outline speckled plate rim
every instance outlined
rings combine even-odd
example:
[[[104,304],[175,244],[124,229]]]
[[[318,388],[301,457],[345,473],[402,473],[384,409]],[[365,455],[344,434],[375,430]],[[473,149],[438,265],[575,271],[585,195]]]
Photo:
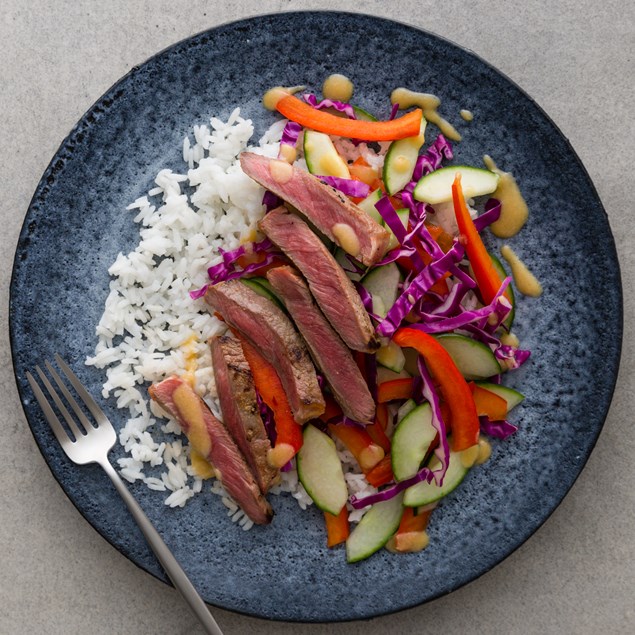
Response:
[[[28,207],[17,241],[9,290],[9,307],[11,307],[17,292],[15,284],[19,245],[27,235],[30,211],[47,177],[56,172],[56,163],[60,155],[87,118],[102,110],[104,104],[110,101],[120,87],[143,66],[190,41],[206,35],[212,36],[217,29],[245,25],[261,19],[283,16],[309,16],[313,15],[350,16],[362,15],[377,21],[398,24],[450,45],[474,58],[500,76],[532,103],[543,118],[564,141],[582,176],[586,179],[607,222],[619,285],[613,291],[617,292],[619,307],[619,336],[615,343],[615,352],[609,372],[612,386],[602,409],[601,420],[585,453],[574,478],[557,503],[545,513],[541,521],[535,526],[522,534],[516,545],[499,558],[495,559],[474,577],[453,587],[450,592],[440,591],[422,601],[409,603],[399,607],[369,614],[365,617],[339,618],[328,622],[314,619],[302,620],[283,620],[289,623],[340,623],[385,616],[426,604],[473,583],[510,556],[543,526],[564,500],[581,474],[596,444],[605,423],[615,392],[623,342],[623,292],[620,267],[615,243],[606,212],[596,188],[587,170],[568,139],[549,115],[526,91],[507,75],[472,50],[432,31],[398,20],[369,15],[362,12],[301,10],[264,13],[222,23],[182,39],[164,48],[140,63],[135,65],[109,88],[80,118],[60,144],[39,181]],[[18,380],[18,369],[16,365],[16,343],[14,335],[14,323],[10,310],[8,314],[11,357],[15,380],[24,414],[36,444],[51,473],[80,515],[112,546],[137,567],[165,584],[172,586],[169,580],[162,578],[125,554],[119,546],[90,522],[84,512],[67,493],[51,465],[51,460],[31,427],[24,401],[26,396]],[[208,604],[236,614],[275,622],[283,621],[278,618],[219,605],[207,601]]]

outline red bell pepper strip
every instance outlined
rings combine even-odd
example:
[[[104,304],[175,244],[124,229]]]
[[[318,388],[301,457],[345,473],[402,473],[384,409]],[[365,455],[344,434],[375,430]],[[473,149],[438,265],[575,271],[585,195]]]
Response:
[[[377,399],[378,403],[384,403],[395,400],[402,399],[408,399],[412,397],[413,391],[414,379],[409,377],[391,380],[380,384],[379,383],[377,391]]]
[[[477,444],[479,436],[479,422],[477,412],[472,393],[466,381],[457,368],[449,354],[435,338],[428,334],[413,328],[406,327],[398,330],[393,337],[394,342],[403,347],[414,348],[424,359],[450,410],[452,425],[452,443],[454,451],[461,451]]]
[[[500,288],[502,282],[494,266],[490,256],[474,224],[466,205],[461,186],[461,176],[458,172],[452,186],[452,192],[454,207],[458,228],[465,241],[465,249],[474,273],[475,278],[483,300],[485,304],[490,304]]]
[[[367,121],[343,118],[321,110],[316,109],[292,95],[287,95],[277,101],[276,109],[285,117],[307,128],[328,134],[366,141],[390,141],[418,135],[420,129],[422,117],[422,109],[416,109],[398,118],[387,121]]]
[[[508,413],[506,400],[491,391],[483,388],[472,382],[469,385],[472,392],[478,415],[484,415],[493,420],[498,421],[506,419]]]
[[[391,454],[386,454],[382,460],[371,470],[366,475],[367,481],[374,487],[379,487],[395,480],[392,469]]]
[[[348,537],[350,532],[348,518],[348,511],[345,505],[337,516],[324,511],[325,522],[327,533],[327,546],[330,548],[342,543],[345,542]]]
[[[240,339],[245,357],[252,372],[255,386],[263,401],[272,411],[274,417],[277,437],[275,447],[268,451],[268,462],[274,467],[281,468],[299,451],[303,443],[302,426],[295,421],[287,398],[279,378],[273,366],[261,356],[257,349],[244,337],[237,331],[232,331]]]

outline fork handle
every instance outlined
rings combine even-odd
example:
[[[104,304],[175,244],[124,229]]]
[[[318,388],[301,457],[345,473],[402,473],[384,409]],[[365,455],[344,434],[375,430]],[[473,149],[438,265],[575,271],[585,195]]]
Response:
[[[123,499],[159,561],[177,590],[185,600],[204,628],[209,635],[223,635],[221,630],[193,585],[164,541],[111,464],[107,458],[99,463],[112,481],[116,489]]]

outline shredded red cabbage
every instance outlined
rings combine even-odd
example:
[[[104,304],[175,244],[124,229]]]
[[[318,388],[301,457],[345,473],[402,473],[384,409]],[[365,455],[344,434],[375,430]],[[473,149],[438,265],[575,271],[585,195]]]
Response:
[[[484,213],[474,219],[474,225],[479,233],[484,229],[499,219],[501,211],[501,203],[498,199],[490,198],[485,204]]]
[[[457,240],[448,252],[425,267],[416,275],[398,298],[388,312],[385,319],[381,321],[376,330],[379,335],[390,337],[396,332],[404,318],[434,283],[442,277],[452,265],[460,261],[463,256],[464,247]]]
[[[280,145],[289,145],[295,147],[297,143],[299,136],[303,129],[303,126],[294,121],[288,120],[283,130],[280,142]]]
[[[356,289],[369,316],[379,322],[384,318],[374,313],[373,312],[373,301],[372,296],[368,290],[359,282],[353,282]]]
[[[400,244],[404,243],[408,233],[391,202],[388,196],[384,195],[375,205],[375,207],[395,236]]]
[[[480,416],[479,418],[480,428],[481,432],[489,436],[500,439],[505,439],[515,433],[518,429],[518,427],[506,420],[501,420],[495,421],[491,420],[486,416]]]
[[[444,159],[451,160],[453,157],[453,151],[451,145],[442,134],[439,134],[433,143],[429,147],[425,154],[419,156],[413,173],[412,182],[416,183],[423,176],[432,172],[440,168]]]
[[[323,182],[340,191],[347,196],[359,198],[366,198],[370,192],[370,186],[360,181],[331,176],[321,176],[320,174],[319,179]]]
[[[319,103],[315,95],[307,93],[303,95],[303,99],[314,108],[319,110],[325,108],[332,108],[340,112],[343,112],[349,119],[357,119],[354,109],[350,104],[335,100],[323,99]]]
[[[265,212],[268,212],[282,205],[283,201],[279,197],[268,190],[266,190],[263,196],[262,203],[265,207]]]
[[[399,104],[397,103],[393,105],[391,111],[389,118],[389,120],[393,120],[396,116],[399,110]]]

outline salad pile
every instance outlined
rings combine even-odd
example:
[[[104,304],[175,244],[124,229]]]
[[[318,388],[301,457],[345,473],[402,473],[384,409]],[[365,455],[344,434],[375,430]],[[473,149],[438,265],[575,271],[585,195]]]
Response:
[[[505,374],[519,368],[529,357],[512,332],[516,302],[510,279],[481,236],[501,215],[501,204],[496,198],[478,199],[496,192],[499,174],[479,167],[447,164],[453,160],[453,147],[440,132],[426,140],[426,121],[420,108],[398,117],[398,103],[383,122],[350,103],[305,94],[300,98],[282,89],[274,108],[288,120],[282,136],[279,159],[303,168],[347,197],[391,234],[388,250],[378,263],[366,267],[337,243],[324,238],[329,249],[355,287],[382,343],[376,353],[352,352],[376,404],[375,421],[361,423],[347,418],[324,384],[326,412],[303,426],[294,421],[278,378],[245,348],[253,374],[261,411],[272,443],[270,463],[286,471],[295,465],[300,480],[318,508],[324,512],[329,547],[345,542],[348,562],[360,561],[385,546],[395,552],[415,552],[428,546],[426,527],[437,504],[457,487],[473,467],[486,461],[492,449],[486,438],[505,439],[517,430],[507,415],[524,397],[501,383]],[[255,239],[232,251],[222,251],[220,261],[209,268],[210,285],[237,278],[284,309],[264,273],[289,261],[268,238]],[[367,494],[350,495],[337,448],[350,451],[368,483]],[[262,200],[267,212],[284,203],[268,190]],[[349,517],[360,517],[356,510],[366,510],[352,530]],[[206,287],[190,294],[195,298],[205,295]],[[291,446],[293,452],[275,452]]]

